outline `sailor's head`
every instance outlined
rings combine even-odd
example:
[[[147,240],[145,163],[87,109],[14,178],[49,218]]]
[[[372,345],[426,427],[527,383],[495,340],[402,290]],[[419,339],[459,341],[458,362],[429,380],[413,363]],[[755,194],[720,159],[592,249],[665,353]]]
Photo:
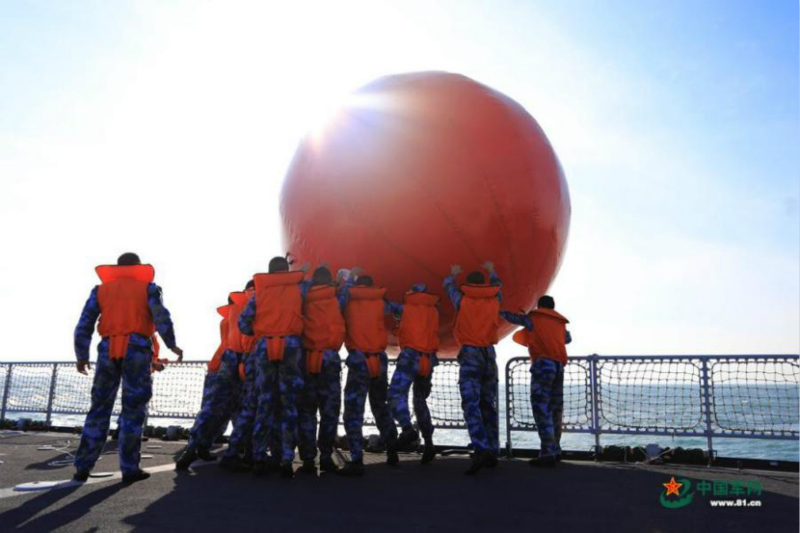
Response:
[[[245,290],[248,290],[254,287],[254,281],[251,279],[246,283]]]
[[[331,272],[328,267],[324,266],[318,266],[314,271],[312,275],[312,285],[327,285],[331,284],[333,280]]]
[[[485,284],[485,277],[483,273],[479,271],[473,271],[468,274],[465,281],[469,284],[478,285]]]
[[[289,263],[286,257],[278,256],[270,260],[268,269],[270,274],[271,273],[285,272],[289,271]]]
[[[127,252],[120,255],[117,261],[117,266],[129,266],[140,265],[141,261],[139,257],[136,253],[131,252]]]
[[[356,280],[355,285],[360,286],[371,287],[375,284],[373,280],[370,276],[366,275],[362,275],[364,276],[359,276]]]
[[[544,295],[538,299],[537,306],[539,308],[549,309],[554,310],[555,308],[555,303],[554,298],[548,295]]]

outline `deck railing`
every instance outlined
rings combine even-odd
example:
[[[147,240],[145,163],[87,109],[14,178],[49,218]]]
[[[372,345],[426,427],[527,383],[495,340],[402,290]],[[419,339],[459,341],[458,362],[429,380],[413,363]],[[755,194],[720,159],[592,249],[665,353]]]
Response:
[[[602,435],[621,434],[706,438],[709,453],[713,455],[713,438],[799,439],[800,433],[800,415],[798,411],[798,386],[800,382],[800,366],[797,355],[675,356],[594,356],[572,357],[565,368],[563,427],[565,432],[593,434],[596,447],[600,448]],[[49,425],[55,415],[83,415],[89,410],[93,374],[80,375],[71,362],[39,362],[35,363],[0,363],[0,420],[13,413],[42,414]],[[193,419],[200,408],[206,365],[200,361],[168,365],[166,370],[154,374],[152,399],[148,407],[148,418]],[[505,420],[506,448],[512,454],[514,433],[537,431],[530,400],[530,362],[526,356],[508,360],[498,400],[500,415]],[[458,385],[458,362],[445,359],[436,369],[429,405],[435,428],[465,429]],[[367,408],[366,424],[374,423]],[[119,397],[113,412],[120,413]],[[394,362],[390,360],[390,373],[394,372]],[[347,370],[343,367],[343,382]]]

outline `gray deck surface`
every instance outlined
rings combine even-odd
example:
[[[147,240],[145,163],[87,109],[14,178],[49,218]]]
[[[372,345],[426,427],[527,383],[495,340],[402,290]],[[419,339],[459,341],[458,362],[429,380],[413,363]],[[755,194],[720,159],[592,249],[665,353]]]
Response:
[[[428,466],[420,466],[417,455],[404,455],[400,467],[388,468],[380,455],[367,455],[367,474],[358,480],[323,474],[317,478],[299,475],[293,480],[224,472],[212,464],[196,464],[190,473],[177,473],[169,466],[184,444],[154,440],[144,443],[143,452],[155,457],[143,460],[143,466],[156,471],[150,479],[127,487],[116,478],[94,479],[86,485],[34,492],[14,491],[16,484],[37,481],[69,480],[73,472],[72,466],[54,467],[47,463],[64,458],[77,447],[77,435],[3,432],[0,441],[0,531],[60,531],[69,532],[122,531],[167,533],[217,531],[243,533],[252,531],[284,533],[299,532],[470,532],[474,531],[497,532],[712,532],[763,531],[772,533],[798,531],[798,473],[792,473],[665,465],[655,466],[611,463],[565,462],[553,470],[532,469],[522,460],[502,460],[498,469],[486,470],[471,478],[462,474],[468,463],[466,456],[441,457]],[[763,488],[761,508],[711,508],[706,496],[680,509],[664,509],[659,502],[662,485],[673,476],[700,480],[760,480]],[[95,471],[118,472],[115,443],[110,441]],[[38,450],[42,445],[53,445],[57,450]]]

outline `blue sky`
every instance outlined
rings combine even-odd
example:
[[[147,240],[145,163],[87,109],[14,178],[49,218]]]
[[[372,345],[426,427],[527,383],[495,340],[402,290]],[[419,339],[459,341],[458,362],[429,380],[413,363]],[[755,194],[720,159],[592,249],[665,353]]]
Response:
[[[215,306],[280,248],[275,210],[281,179],[299,137],[327,114],[346,93],[382,74],[433,69],[461,72],[506,93],[531,111],[550,137],[566,171],[573,203],[571,234],[565,261],[551,291],[572,322],[575,354],[797,352],[800,347],[800,279],[798,6],[792,2],[582,2],[293,3],[285,6],[230,2],[17,2],[0,5],[0,244],[7,259],[0,264],[1,320],[16,332],[2,359],[70,359],[71,335],[81,306],[95,280],[92,267],[132,248],[154,263],[189,359],[208,358],[216,343]],[[231,211],[244,196],[264,198],[264,209]],[[35,319],[45,298],[51,310],[46,327]],[[505,357],[519,353],[506,341],[500,348]],[[58,289],[42,284],[57,272]]]

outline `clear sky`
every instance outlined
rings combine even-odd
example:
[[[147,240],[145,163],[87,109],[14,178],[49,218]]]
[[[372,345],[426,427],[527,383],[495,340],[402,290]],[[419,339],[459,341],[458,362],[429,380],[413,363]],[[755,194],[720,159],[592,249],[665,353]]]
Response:
[[[187,359],[207,359],[219,337],[215,307],[281,250],[276,211],[281,180],[300,136],[324,118],[349,91],[381,75],[420,70],[445,70],[464,74],[516,98],[540,122],[559,155],[570,186],[573,215],[566,259],[551,292],[573,325],[572,354],[797,353],[800,348],[799,75],[797,2],[587,1],[574,2],[274,2],[9,2],[0,4],[0,319],[4,343],[0,360],[71,360],[72,334],[82,306],[96,280],[93,267],[132,249],[154,265]],[[499,351],[504,357],[523,354],[506,340]]]

